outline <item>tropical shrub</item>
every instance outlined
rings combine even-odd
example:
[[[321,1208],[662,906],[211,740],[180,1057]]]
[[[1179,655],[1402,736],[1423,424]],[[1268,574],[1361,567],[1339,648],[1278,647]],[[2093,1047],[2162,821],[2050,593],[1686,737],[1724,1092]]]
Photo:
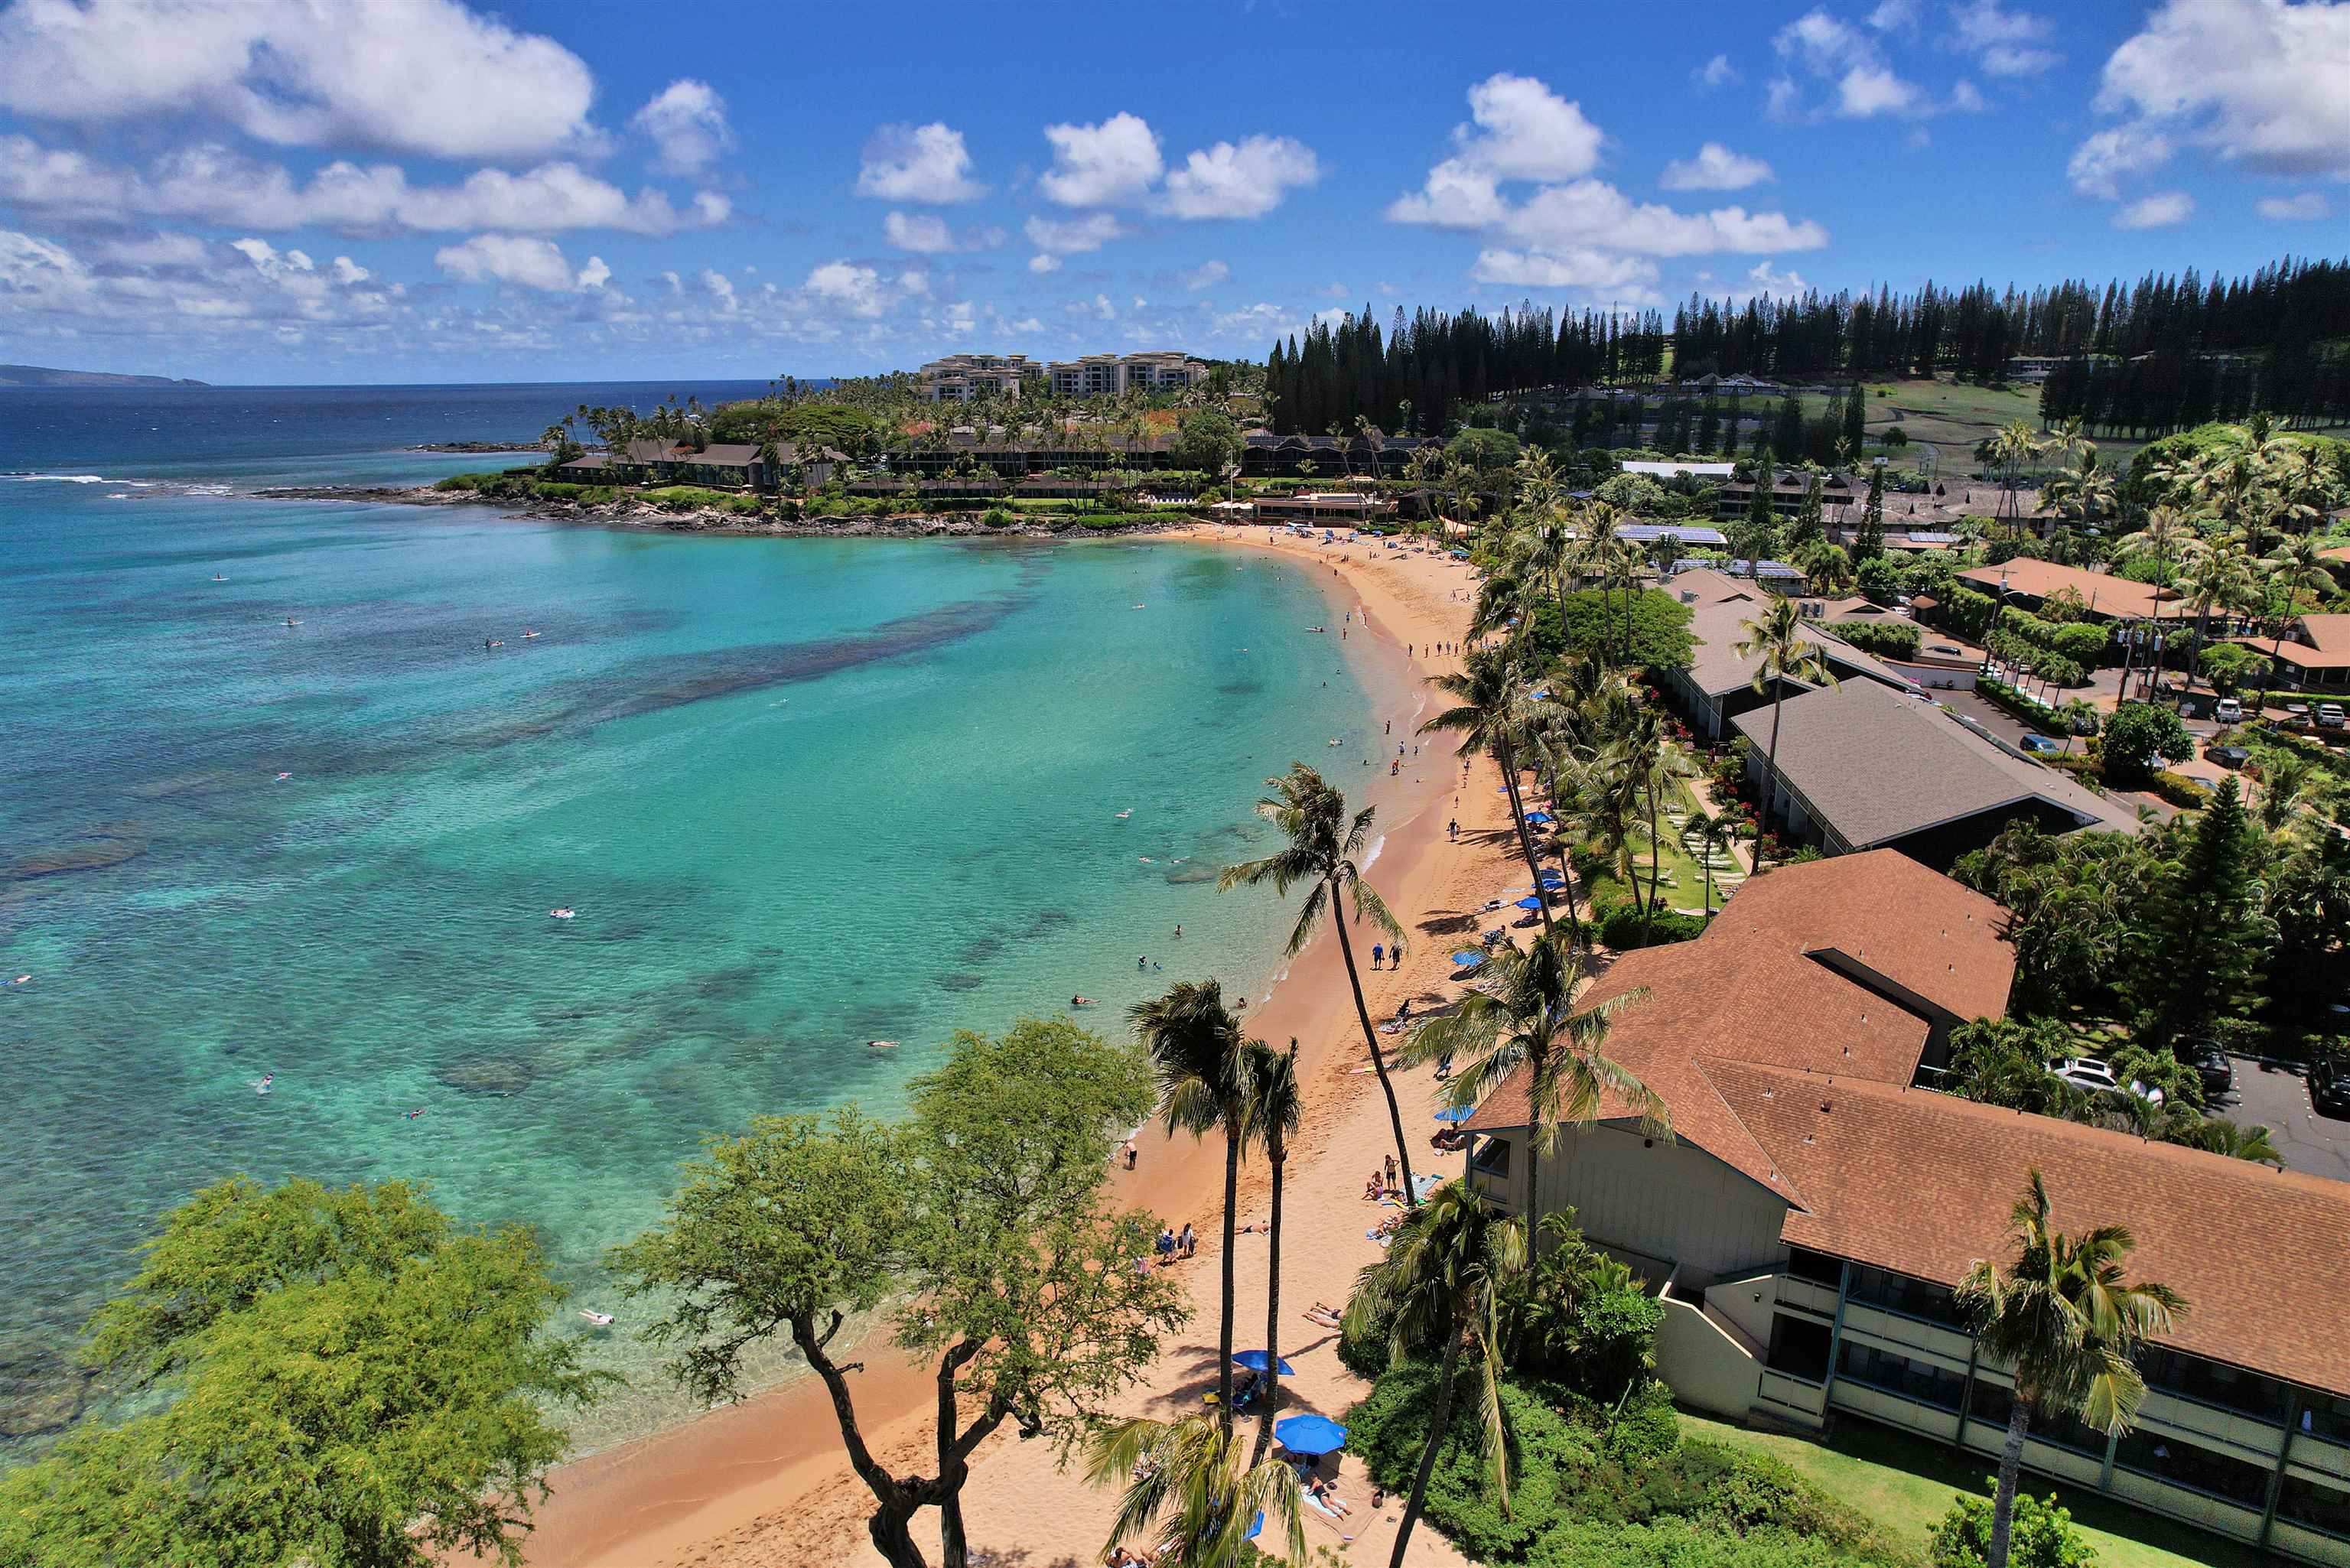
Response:
[[[1921,643],[1921,629],[1913,622],[1903,620],[1848,619],[1828,625],[1827,631],[1865,652],[1897,659],[1910,659],[1916,657]]]
[[[1690,940],[1703,933],[1706,919],[1659,908],[1648,919],[1645,930],[1641,914],[1628,898],[1595,911],[1598,943],[1619,951]]]
[[[2010,1568],[2085,1568],[2096,1560],[2096,1554],[2073,1525],[2071,1516],[2052,1493],[2044,1502],[2020,1490],[2014,1501],[2008,1562]],[[1991,1527],[1992,1505],[1987,1498],[1961,1497],[1934,1531],[1930,1547],[1933,1568],[1981,1568],[1985,1562]]]
[[[2146,779],[2157,758],[2181,762],[2192,755],[2192,741],[2175,711],[2141,702],[2122,702],[2106,720],[2097,742],[2104,775],[2111,783],[2128,785]]]

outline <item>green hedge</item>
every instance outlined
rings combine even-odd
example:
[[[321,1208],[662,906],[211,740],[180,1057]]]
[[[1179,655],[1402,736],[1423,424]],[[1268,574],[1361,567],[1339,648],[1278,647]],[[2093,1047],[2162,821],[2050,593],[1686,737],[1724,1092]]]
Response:
[[[1914,622],[1897,619],[1850,619],[1831,623],[1825,629],[1863,651],[1883,657],[1907,659],[1916,658],[1921,643],[1921,630]]]
[[[2210,803],[2211,793],[2208,786],[2197,780],[2168,770],[2158,770],[2151,774],[2147,786],[2150,792],[2172,805],[2183,809],[2200,809]]]
[[[1692,940],[1704,932],[1708,921],[1702,918],[1679,914],[1669,909],[1657,909],[1645,926],[1639,912],[1631,901],[1611,901],[1606,909],[1594,910],[1598,943],[1622,952],[1648,946],[1661,946]]]

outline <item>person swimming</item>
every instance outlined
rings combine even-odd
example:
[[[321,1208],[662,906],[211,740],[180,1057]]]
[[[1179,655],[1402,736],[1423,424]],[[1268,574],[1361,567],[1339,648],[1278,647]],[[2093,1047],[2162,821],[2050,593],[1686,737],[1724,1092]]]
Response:
[[[261,1079],[254,1082],[253,1085],[256,1094],[265,1096],[271,1092],[275,1075],[271,1073],[266,1075]]]
[[[559,907],[549,911],[550,917],[557,919],[567,920],[575,918],[576,910],[569,907]]]
[[[526,639],[536,639],[542,635],[539,631],[526,628],[522,636]]]
[[[1073,994],[1070,1005],[1074,1007],[1089,1007],[1097,1004],[1097,1000],[1081,994]]]
[[[276,776],[277,781],[281,782],[288,780],[293,776],[290,771],[279,771]]]
[[[297,627],[302,623],[298,619],[292,618],[286,618],[283,624],[289,628]]]

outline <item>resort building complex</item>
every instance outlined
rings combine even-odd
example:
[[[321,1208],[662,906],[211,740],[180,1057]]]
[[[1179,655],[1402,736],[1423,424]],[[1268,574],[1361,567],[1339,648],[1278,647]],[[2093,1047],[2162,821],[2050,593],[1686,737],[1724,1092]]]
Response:
[[[1523,1071],[1489,1096],[1470,1120],[1472,1182],[1491,1203],[1522,1213],[1533,1190],[1545,1214],[1573,1209],[1585,1235],[1645,1276],[1666,1314],[1657,1338],[1658,1370],[1685,1404],[1814,1431],[1847,1420],[1878,1423],[1994,1459],[2012,1408],[2010,1373],[1977,1346],[1953,1293],[1973,1261],[2006,1256],[2010,1206],[2033,1170],[2043,1174],[2067,1231],[2120,1223],[2135,1236],[2134,1271],[2178,1290],[2190,1305],[2138,1360],[2149,1391],[2134,1426],[2116,1438],[2063,1416],[2033,1415],[2023,1456],[2029,1469],[2303,1562],[2350,1565],[2350,1282],[2340,1251],[2350,1228],[2350,1185],[2095,1127],[1982,1105],[1934,1089],[1959,1023],[2004,1013],[2015,967],[2001,907],[1900,854],[1883,850],[1780,867],[1753,877],[1696,940],[1625,953],[1596,980],[1583,1006],[1641,992],[1613,1021],[1607,1051],[1661,1100],[1668,1128],[1612,1095],[1595,1126],[1563,1130],[1554,1153],[1527,1168],[1527,1080]]]
[[[1043,378],[1045,368],[1022,355],[965,354],[953,355],[922,365],[914,375],[920,395],[929,401],[967,401],[975,397],[1000,396],[1017,401],[1026,382]]]

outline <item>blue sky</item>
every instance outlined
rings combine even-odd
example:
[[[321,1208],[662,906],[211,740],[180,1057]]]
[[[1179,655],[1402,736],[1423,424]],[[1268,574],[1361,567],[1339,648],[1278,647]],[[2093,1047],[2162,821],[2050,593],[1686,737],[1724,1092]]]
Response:
[[[1274,336],[1343,307],[1664,305],[1700,289],[1714,294],[2247,269],[2282,254],[2350,252],[2350,1],[1834,0],[1806,5],[1541,5],[996,4],[890,6],[465,5],[457,0],[14,0],[0,10],[0,359],[260,382],[638,379],[865,373],[966,348],[1055,357],[1153,347],[1261,358]]]

